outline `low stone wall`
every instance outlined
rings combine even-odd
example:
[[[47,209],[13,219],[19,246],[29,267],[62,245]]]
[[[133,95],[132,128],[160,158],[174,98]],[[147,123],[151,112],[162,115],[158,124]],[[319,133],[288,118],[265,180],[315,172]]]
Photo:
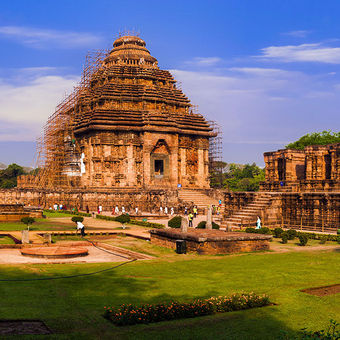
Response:
[[[210,231],[202,231],[194,230],[183,233],[173,230],[152,230],[150,233],[151,239],[151,243],[172,249],[176,249],[176,240],[185,240],[187,251],[192,252],[196,252],[199,254],[220,254],[246,252],[269,250],[270,248],[270,242],[271,236],[267,235],[239,233],[231,233],[214,230]]]
[[[291,228],[303,230],[309,230],[323,232],[336,232],[340,227],[340,193],[334,192],[315,192],[293,193],[287,192],[275,193],[271,192],[271,204],[260,213],[263,226]],[[253,201],[256,193],[248,192],[225,193],[225,216],[230,217],[240,209]]]
[[[87,206],[90,211],[96,211],[98,206],[101,205],[104,211],[112,211],[113,207],[118,205],[120,209],[123,205],[128,210],[133,210],[136,206],[141,210],[159,212],[159,206],[177,206],[178,202],[178,194],[177,190],[137,190],[125,188],[108,190],[51,190],[14,188],[15,189],[0,189],[0,203],[13,204],[18,203],[45,208],[52,208],[54,204],[61,204],[68,209],[76,207],[81,210],[86,210]]]

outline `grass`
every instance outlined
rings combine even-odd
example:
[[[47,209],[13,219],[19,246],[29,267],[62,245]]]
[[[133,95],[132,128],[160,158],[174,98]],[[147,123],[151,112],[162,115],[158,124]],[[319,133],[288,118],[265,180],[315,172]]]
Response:
[[[75,230],[75,225],[70,219],[70,223],[61,222],[57,222],[51,221],[48,219],[36,219],[34,224],[30,225],[30,230],[49,231],[71,230]],[[20,231],[28,228],[26,225],[20,222],[0,222],[0,231]]]
[[[340,294],[322,297],[313,296],[300,292],[301,289],[339,283],[340,262],[339,257],[339,248],[333,251],[272,253],[262,253],[222,256],[174,255],[172,262],[161,258],[153,260],[135,262],[98,275],[63,280],[7,283],[0,283],[0,294],[3,298],[0,305],[0,314],[2,319],[42,319],[56,334],[48,339],[238,339],[277,339],[282,329],[286,331],[290,337],[304,327],[313,330],[321,329],[327,326],[330,318],[340,321]],[[278,305],[268,307],[204,317],[145,325],[138,325],[126,327],[116,327],[102,317],[104,306],[117,306],[123,303],[139,304],[164,302],[172,300],[187,301],[199,297],[226,295],[236,292],[252,292],[260,294],[265,293]],[[0,279],[13,278],[35,278],[85,273],[111,267],[113,264],[101,264],[20,265],[0,265]],[[27,337],[16,337],[22,339],[39,339],[39,336]]]
[[[1,235],[0,236],[0,244],[15,244],[14,240],[11,238],[7,236]]]

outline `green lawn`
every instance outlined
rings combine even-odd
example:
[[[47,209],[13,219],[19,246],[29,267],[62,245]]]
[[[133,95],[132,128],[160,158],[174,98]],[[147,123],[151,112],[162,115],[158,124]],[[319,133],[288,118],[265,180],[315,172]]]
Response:
[[[52,230],[50,231],[67,230],[75,230],[75,225],[71,220],[71,218],[69,223],[59,222],[53,222],[48,219],[35,219],[35,224],[34,222],[31,226],[30,224],[30,230],[36,230],[45,231]],[[0,231],[20,231],[28,228],[26,225],[20,222],[0,222]]]
[[[9,236],[0,235],[0,244],[15,244],[15,243],[12,238],[8,237]]]
[[[160,258],[149,261],[138,261],[98,275],[63,280],[8,283],[0,283],[0,319],[42,319],[57,334],[51,339],[225,339],[277,339],[281,330],[286,330],[290,335],[304,327],[315,330],[327,327],[329,319],[340,319],[340,294],[322,297],[312,296],[299,291],[304,288],[340,283],[340,252],[339,248],[334,251],[322,252],[314,252],[262,253],[224,256],[211,256],[175,255],[168,261]],[[207,297],[250,291],[268,294],[277,305],[257,309],[147,325],[138,325],[126,327],[117,327],[102,318],[103,307],[111,305],[116,306],[122,303],[153,303],[172,300],[186,301],[199,297]],[[113,264],[101,264],[20,265],[0,266],[0,279],[9,278],[28,278],[66,275],[89,272],[109,268]],[[23,337],[16,338],[31,339],[39,339],[44,337]]]

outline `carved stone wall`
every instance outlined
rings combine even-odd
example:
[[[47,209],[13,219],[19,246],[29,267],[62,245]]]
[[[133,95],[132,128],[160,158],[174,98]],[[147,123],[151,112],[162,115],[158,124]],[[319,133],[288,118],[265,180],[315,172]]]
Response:
[[[264,153],[264,158],[266,166],[266,180],[261,186],[261,190],[266,191],[284,191],[297,192],[320,191],[340,191],[340,143],[326,145],[308,146],[303,150],[293,150],[287,149]]]

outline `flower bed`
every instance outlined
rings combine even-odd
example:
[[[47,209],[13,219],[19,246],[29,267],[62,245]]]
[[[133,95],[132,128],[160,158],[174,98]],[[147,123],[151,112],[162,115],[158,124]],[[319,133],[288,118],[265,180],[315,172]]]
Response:
[[[148,323],[164,321],[201,316],[233,311],[241,310],[258,307],[266,306],[271,304],[269,298],[265,295],[260,296],[253,293],[247,294],[234,294],[228,297],[227,296],[213,297],[206,299],[198,299],[188,303],[183,303],[175,302],[159,304],[147,304],[139,306],[128,304],[123,304],[117,308],[105,307],[104,317],[111,321],[116,325],[121,326],[143,323]]]

